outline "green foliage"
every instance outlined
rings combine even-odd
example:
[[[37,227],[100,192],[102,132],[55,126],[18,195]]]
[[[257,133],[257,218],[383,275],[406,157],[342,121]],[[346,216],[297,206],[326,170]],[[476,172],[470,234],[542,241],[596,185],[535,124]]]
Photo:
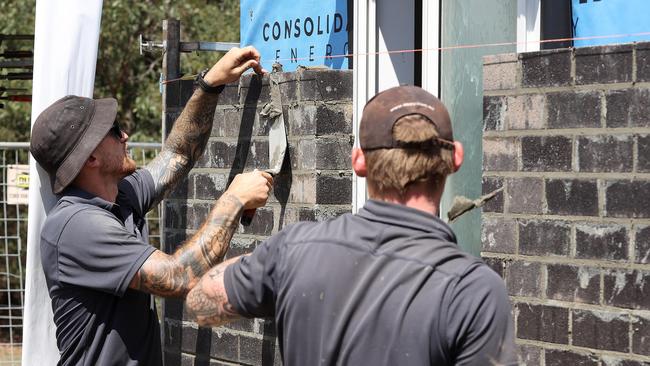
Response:
[[[162,71],[162,51],[139,55],[138,35],[143,34],[146,38],[162,41],[162,23],[164,19],[175,18],[181,21],[182,41],[212,41],[239,42],[239,0],[192,0],[180,1],[162,0],[156,1],[104,0],[95,81],[95,97],[114,97],[118,100],[120,121],[131,136],[131,141],[161,141],[161,98],[159,88],[160,75]],[[33,35],[35,0],[1,0],[0,5],[0,33],[9,34],[27,33]],[[31,105],[22,103],[5,103],[5,109],[0,109],[0,141],[28,141]],[[187,75],[192,75],[216,62],[220,55],[212,52],[203,52],[199,54],[189,54],[181,56],[181,71]],[[31,90],[31,82],[13,83],[23,85]],[[0,85],[7,85],[6,80]]]

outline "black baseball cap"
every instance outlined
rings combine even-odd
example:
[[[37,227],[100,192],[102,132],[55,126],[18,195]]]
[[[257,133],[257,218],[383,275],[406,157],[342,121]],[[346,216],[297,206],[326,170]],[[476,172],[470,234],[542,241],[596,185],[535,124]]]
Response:
[[[117,102],[114,98],[94,99],[84,97],[69,95],[58,100],[43,111],[37,118],[33,126],[30,144],[30,151],[39,164],[49,173],[53,192],[57,195],[74,180],[79,173],[85,162],[106,135],[114,123],[117,113]]]
[[[379,149],[406,148],[427,149],[438,147],[453,149],[453,135],[450,117],[446,108],[440,100],[420,87],[414,86],[399,86],[391,88],[379,93],[369,100],[364,108],[359,130],[359,138],[361,149],[365,151]],[[396,121],[403,117],[415,114],[423,116],[434,125],[439,136],[423,142],[404,142],[395,140],[393,136],[393,128]]]

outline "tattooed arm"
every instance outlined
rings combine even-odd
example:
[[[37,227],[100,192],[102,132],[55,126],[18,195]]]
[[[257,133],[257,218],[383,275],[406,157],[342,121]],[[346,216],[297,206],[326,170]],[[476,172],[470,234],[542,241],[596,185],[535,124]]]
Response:
[[[190,316],[190,320],[196,320],[200,326],[218,326],[241,317],[233,308],[228,299],[224,284],[224,272],[227,267],[242,257],[235,257],[211,269],[207,273],[190,292],[187,296],[186,301],[186,308]]]
[[[262,171],[255,171],[237,175],[226,192],[222,195],[197,233],[176,251],[172,256],[157,250],[148,258],[130,282],[130,288],[166,297],[174,297],[185,296],[207,270],[222,261],[234,232],[238,226],[240,216],[244,209],[249,209],[263,206],[267,199],[273,180],[270,174]]]
[[[189,171],[202,155],[208,140],[219,95],[207,93],[199,88],[194,93],[177,119],[159,155],[145,167],[152,175],[155,185],[155,202],[162,200]],[[252,47],[241,48],[233,48],[214,65],[205,76],[204,80],[211,86],[223,85],[237,80],[243,72],[252,67],[259,75],[264,72],[260,65],[260,53]]]

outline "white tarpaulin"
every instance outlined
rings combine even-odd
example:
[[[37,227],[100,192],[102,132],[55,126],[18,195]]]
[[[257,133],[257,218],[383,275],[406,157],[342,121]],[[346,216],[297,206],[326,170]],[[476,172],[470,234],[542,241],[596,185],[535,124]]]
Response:
[[[102,5],[102,0],[36,0],[36,12],[32,104],[32,124],[41,111],[58,99],[70,94],[92,97],[99,35]],[[25,306],[24,311],[22,365],[55,365],[59,358],[59,353],[56,345],[55,332],[50,301],[40,260],[40,233],[46,214],[56,201],[52,194],[47,173],[38,166],[34,160],[30,158],[30,174],[28,230]]]

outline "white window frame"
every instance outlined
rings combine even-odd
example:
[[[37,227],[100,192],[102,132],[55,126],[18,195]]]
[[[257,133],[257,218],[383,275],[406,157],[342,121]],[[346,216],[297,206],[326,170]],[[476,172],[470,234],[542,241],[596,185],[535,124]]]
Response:
[[[358,136],[358,128],[363,109],[367,101],[380,91],[402,84],[414,84],[414,53],[390,56],[385,52],[409,49],[413,49],[415,31],[407,32],[403,30],[414,27],[413,17],[409,15],[415,13],[415,0],[392,2],[372,0],[356,0],[354,4],[354,13],[353,40],[355,56],[353,60],[353,132]],[[439,0],[422,0],[422,46],[424,50],[422,56],[422,87],[434,94],[438,95],[439,65]],[[352,211],[357,212],[364,205],[367,198],[367,191],[365,179],[355,175],[353,176]],[[384,35],[391,36],[388,46]],[[357,138],[354,146],[359,146]]]
[[[540,51],[541,19],[541,0],[517,0],[517,53]]]

